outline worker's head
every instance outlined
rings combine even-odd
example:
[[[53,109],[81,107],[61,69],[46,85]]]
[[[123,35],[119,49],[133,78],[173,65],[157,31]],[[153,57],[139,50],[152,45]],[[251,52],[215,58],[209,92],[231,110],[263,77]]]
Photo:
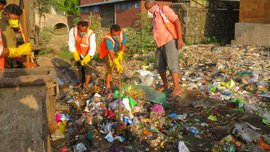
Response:
[[[5,0],[0,0],[0,11],[2,11],[7,3],[7,1]]]
[[[19,19],[23,12],[22,10],[18,5],[14,4],[10,4],[6,6],[4,10],[3,14],[6,19]]]
[[[19,19],[23,12],[21,8],[18,5],[14,4],[11,4],[7,5],[3,11],[2,17],[6,19],[7,20],[8,20],[10,26],[14,28],[18,28],[19,26]]]
[[[145,0],[145,7],[150,13],[154,14],[154,13],[158,7],[157,2],[156,4],[155,0]]]
[[[86,21],[79,21],[77,25],[77,27],[81,37],[83,37],[87,34],[89,23]]]
[[[110,29],[110,33],[111,33],[113,39],[115,40],[119,40],[120,35],[121,31],[121,27],[117,24],[113,24]]]

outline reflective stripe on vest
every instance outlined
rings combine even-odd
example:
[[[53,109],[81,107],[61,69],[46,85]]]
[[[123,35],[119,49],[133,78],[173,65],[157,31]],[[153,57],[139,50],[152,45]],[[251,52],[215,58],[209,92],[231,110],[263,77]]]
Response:
[[[108,55],[109,51],[106,45],[106,40],[108,40],[112,42],[113,44],[113,49],[115,46],[115,42],[113,38],[112,37],[111,33],[107,33],[109,34],[106,34],[102,41],[100,45],[100,59],[102,59],[106,56]],[[122,30],[120,34],[120,40],[119,44],[118,49],[121,48],[121,45],[123,41],[124,37],[124,31]]]
[[[110,33],[106,34],[106,35],[104,39],[109,40],[113,43],[113,47],[115,47],[115,42],[113,38],[112,37],[111,33]],[[120,33],[120,37],[119,46],[120,47],[123,41],[124,37],[124,33],[123,29]]]

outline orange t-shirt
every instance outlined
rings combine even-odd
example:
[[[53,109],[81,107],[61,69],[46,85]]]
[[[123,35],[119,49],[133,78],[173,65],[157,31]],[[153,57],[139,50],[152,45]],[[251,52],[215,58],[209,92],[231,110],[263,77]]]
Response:
[[[154,14],[154,18],[152,19],[153,31],[153,35],[157,45],[157,47],[160,47],[164,45],[168,42],[172,40],[173,38],[172,34],[169,32],[165,24],[161,15],[160,14],[160,7],[158,7]],[[163,13],[169,21],[173,23],[174,21],[178,19],[178,17],[174,12],[169,6],[163,6],[162,13],[163,11]]]

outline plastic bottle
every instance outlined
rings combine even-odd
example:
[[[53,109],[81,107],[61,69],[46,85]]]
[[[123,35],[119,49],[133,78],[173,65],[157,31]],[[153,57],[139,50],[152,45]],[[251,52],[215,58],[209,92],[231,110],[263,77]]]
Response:
[[[179,141],[178,146],[178,151],[181,152],[191,152],[189,150],[183,141]]]

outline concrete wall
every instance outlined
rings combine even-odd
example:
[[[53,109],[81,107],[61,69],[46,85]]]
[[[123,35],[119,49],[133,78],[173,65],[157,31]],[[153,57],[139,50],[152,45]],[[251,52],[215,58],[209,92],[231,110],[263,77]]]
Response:
[[[231,43],[239,44],[254,45],[258,45],[268,47],[270,47],[270,8],[269,10],[270,5],[270,1],[268,0],[241,0],[240,3],[240,23],[236,23],[235,26],[236,27],[235,32],[235,40]]]
[[[219,41],[217,42],[225,43],[229,43],[234,37],[234,25],[239,19],[238,11],[232,11],[226,10],[222,11],[214,10],[210,10],[203,8],[190,8],[188,4],[179,3],[175,3],[170,5],[176,13],[178,13],[180,19],[183,25],[184,38],[186,42],[193,43],[198,43],[202,41],[207,37],[214,37]]]
[[[37,24],[41,29],[45,27],[54,28],[58,25],[62,24],[64,29],[65,27],[68,32],[69,27],[68,23],[68,19],[67,16],[53,14],[43,13],[41,17],[39,15],[35,15],[36,26]]]
[[[235,33],[235,41],[232,42],[238,44],[253,45],[258,45],[263,46],[270,47],[270,24],[254,23],[236,23],[235,28],[236,26]]]

